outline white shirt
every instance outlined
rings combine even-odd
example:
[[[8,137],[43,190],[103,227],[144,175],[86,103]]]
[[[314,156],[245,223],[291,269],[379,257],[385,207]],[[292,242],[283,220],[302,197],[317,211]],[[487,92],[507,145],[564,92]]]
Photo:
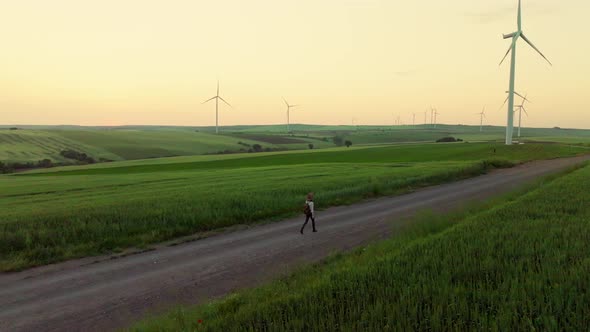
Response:
[[[308,204],[311,212],[312,217],[314,217],[315,218],[314,203],[313,201],[307,200],[306,199],[306,204]]]

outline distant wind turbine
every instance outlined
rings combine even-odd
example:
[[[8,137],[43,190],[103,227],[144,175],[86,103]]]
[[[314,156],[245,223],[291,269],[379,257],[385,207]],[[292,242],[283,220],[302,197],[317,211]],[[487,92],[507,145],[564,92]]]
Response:
[[[413,113],[413,126],[415,126],[416,113]]]
[[[441,112],[440,114],[436,108],[434,110],[434,128],[436,128],[437,124],[437,116],[441,114]]]
[[[433,125],[434,125],[434,107],[433,109],[431,105],[430,108],[430,124]]]
[[[512,42],[504,57],[500,63],[500,66],[504,61],[510,52],[511,54],[511,60],[510,75],[509,88],[508,105],[506,135],[506,145],[512,145],[514,118],[515,73],[516,59],[516,47],[518,39],[521,38],[543,57],[551,66],[552,64],[545,56],[524,34],[522,28],[521,0],[518,3],[517,24],[517,31],[512,33],[503,35],[503,39],[512,39]]]
[[[529,101],[530,102],[526,97],[526,94],[525,97],[521,97],[523,98],[521,105],[516,105],[514,106],[520,110],[518,110],[519,114],[519,117],[518,134],[519,139],[521,136],[521,130],[522,116],[522,112],[523,110],[528,117],[528,112],[527,112],[525,107],[524,106],[525,102]],[[516,110],[513,111],[516,112]]]
[[[283,101],[284,101],[287,107],[287,133],[290,133],[290,109],[293,108],[300,106],[298,105],[291,105],[287,102],[285,98],[283,96]]]
[[[483,130],[483,119],[486,118],[485,113],[485,105],[482,111],[483,112],[477,113],[475,114],[480,115],[480,132],[484,131]]]
[[[427,115],[428,111],[425,111],[424,114],[424,124],[427,125]]]
[[[527,98],[522,95],[515,91],[514,90],[514,94],[530,102]],[[502,105],[500,108],[500,109],[508,102],[509,98],[509,96],[507,96]],[[509,91],[506,91],[507,94],[509,94]]]
[[[215,100],[216,102],[216,134],[220,133],[219,132],[218,127],[218,112],[219,100],[223,101],[226,104],[231,107],[232,107],[229,103],[222,98],[219,93],[219,80],[217,83],[217,95],[209,99],[202,103],[203,104],[204,104],[210,101]]]

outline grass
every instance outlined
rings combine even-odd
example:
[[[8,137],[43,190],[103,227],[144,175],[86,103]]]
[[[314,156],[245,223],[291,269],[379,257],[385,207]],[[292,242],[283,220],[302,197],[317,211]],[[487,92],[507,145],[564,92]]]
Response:
[[[586,256],[590,249],[590,165],[570,174],[539,185],[536,189],[474,210],[445,217],[423,216],[424,220],[400,236],[357,250],[350,254],[333,257],[324,264],[309,266],[288,277],[254,289],[242,291],[211,303],[191,308],[182,307],[162,316],[149,319],[134,326],[133,331],[370,331],[433,330],[479,331],[530,330],[537,331],[586,330],[590,324],[590,278],[590,259]]]
[[[373,148],[327,152],[288,153],[259,157],[246,156],[240,159],[226,159],[189,163],[129,166],[117,168],[95,168],[57,173],[2,176],[3,189],[0,193],[0,270],[8,271],[80,257],[111,252],[130,247],[143,246],[185,235],[236,225],[277,219],[299,213],[302,198],[308,191],[315,191],[321,207],[346,204],[365,198],[402,192],[415,188],[480,174],[495,165],[503,167],[518,161],[573,155],[588,150],[580,147],[573,148],[556,145],[528,145],[497,148],[497,154],[491,153],[493,146],[482,144],[416,145],[407,150],[399,147]]]
[[[364,149],[351,149],[343,148],[327,151],[268,154],[258,155],[252,153],[241,158],[231,158],[200,160],[193,162],[183,162],[163,164],[139,164],[121,167],[96,168],[86,168],[78,170],[65,170],[58,172],[50,172],[54,176],[145,173],[150,172],[166,172],[234,168],[261,167],[271,165],[307,165],[325,163],[389,163],[412,162],[449,161],[504,160],[519,161],[546,159],[563,156],[569,156],[588,151],[586,147],[570,146],[565,146],[557,144],[535,144],[508,146],[501,144],[477,143],[461,143],[457,144],[430,144],[389,146]]]
[[[133,160],[180,156],[190,156],[214,153],[225,151],[237,152],[243,149],[247,151],[250,145],[257,144],[269,149],[307,150],[309,144],[313,144],[315,149],[324,149],[334,147],[332,138],[337,135],[352,141],[354,146],[415,142],[433,142],[437,139],[446,136],[454,136],[471,142],[482,141],[503,141],[504,127],[485,126],[481,133],[478,126],[450,125],[438,125],[436,129],[428,125],[404,126],[331,126],[299,125],[292,125],[294,134],[285,134],[286,125],[254,126],[233,126],[221,128],[221,135],[215,135],[213,127],[135,126],[111,127],[41,126],[24,126],[19,130],[11,130],[0,128],[0,162],[34,162],[46,158],[56,162],[66,161],[59,155],[60,150],[71,149],[86,153],[97,160],[101,158],[112,160]],[[590,144],[590,130],[527,128],[523,128],[523,141],[551,141],[575,144]]]
[[[241,141],[251,145],[259,143],[265,147],[274,147],[275,146],[253,140],[241,139],[229,136],[183,130],[144,130],[122,129],[113,129],[109,130],[66,130],[56,131],[56,133],[68,139],[77,141],[92,146],[98,147],[111,152],[126,160],[202,154],[228,150],[237,151],[245,147],[237,143]]]
[[[0,130],[0,161],[9,163],[16,162],[35,162],[47,158],[57,162],[64,162],[69,161],[60,155],[60,151],[67,150],[85,151],[97,159],[102,158],[113,160],[120,160],[120,157],[106,150],[63,137],[54,133],[46,131],[30,130]]]

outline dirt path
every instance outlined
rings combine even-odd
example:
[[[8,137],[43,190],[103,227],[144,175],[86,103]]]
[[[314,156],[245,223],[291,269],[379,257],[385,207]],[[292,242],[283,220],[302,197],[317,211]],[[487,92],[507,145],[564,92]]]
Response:
[[[534,162],[510,169],[499,170],[479,177],[424,189],[407,195],[377,199],[347,207],[336,207],[318,213],[318,233],[311,233],[311,226],[303,236],[298,233],[302,220],[297,218],[212,237],[194,242],[94,264],[88,264],[88,259],[73,261],[11,274],[0,274],[0,331],[106,331],[127,326],[150,312],[159,312],[177,304],[199,303],[241,288],[255,285],[293,270],[298,264],[318,261],[335,251],[348,249],[388,235],[403,223],[404,218],[424,209],[440,210],[452,208],[472,200],[481,200],[509,191],[541,176],[553,173],[586,160],[590,160],[590,156]]]

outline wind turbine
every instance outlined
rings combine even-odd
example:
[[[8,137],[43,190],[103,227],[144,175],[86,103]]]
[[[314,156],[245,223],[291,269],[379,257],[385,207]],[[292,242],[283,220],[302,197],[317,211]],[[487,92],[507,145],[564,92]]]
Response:
[[[438,111],[435,107],[434,112],[434,128],[436,128],[437,124],[437,116],[441,114],[442,113],[438,113]]]
[[[551,66],[551,63],[544,55],[524,34],[522,28],[521,0],[519,0],[518,6],[517,23],[517,31],[512,33],[503,35],[503,39],[512,39],[512,42],[500,64],[500,66],[511,52],[510,80],[509,85],[508,108],[507,116],[506,141],[506,145],[511,145],[512,143],[513,132],[514,108],[515,72],[516,60],[516,47],[518,39],[521,38],[543,57]]]
[[[515,91],[514,90],[514,94],[530,102],[526,97],[522,95]],[[502,105],[500,108],[500,109],[508,102],[509,98],[509,96],[507,96]],[[506,91],[507,94],[509,94],[509,91]]]
[[[424,114],[424,123],[426,126],[427,122],[427,115],[428,111],[425,111]]]
[[[434,107],[433,109],[431,105],[430,108],[430,124],[433,125],[434,125]]]
[[[287,133],[290,133],[290,109],[293,108],[300,106],[298,105],[291,105],[287,102],[285,98],[283,96],[283,101],[284,101],[287,107]]]
[[[526,110],[524,106],[525,102],[529,101],[530,102],[526,97],[522,97],[523,99],[521,105],[515,105],[519,110],[518,109],[519,114],[519,118],[518,135],[519,139],[521,136],[521,128],[522,116],[522,112],[523,110],[528,117],[528,113]],[[513,111],[516,112],[516,110]]]
[[[413,113],[413,126],[415,126],[416,113]]]
[[[480,132],[483,132],[483,119],[486,118],[485,113],[485,105],[482,111],[483,112],[477,113],[475,114],[480,115]]]
[[[209,99],[202,103],[203,104],[204,104],[210,101],[215,100],[216,102],[216,134],[220,133],[219,132],[218,127],[218,112],[219,100],[223,101],[226,104],[231,107],[232,107],[229,103],[222,98],[219,93],[219,80],[217,83],[217,95]]]

